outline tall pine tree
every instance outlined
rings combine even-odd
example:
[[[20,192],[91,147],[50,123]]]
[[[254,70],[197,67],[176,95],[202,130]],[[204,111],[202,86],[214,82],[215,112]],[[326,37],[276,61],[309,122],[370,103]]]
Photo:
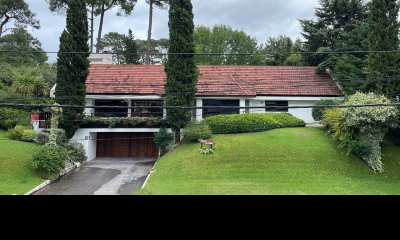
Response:
[[[74,108],[65,108],[63,112],[62,120],[60,125],[66,132],[68,138],[71,138],[79,127],[84,117],[84,111],[86,91],[86,79],[88,75],[89,63],[88,56],[89,58],[88,33],[87,16],[85,0],[69,0],[67,8],[67,25],[60,38],[60,47],[57,62],[57,78],[56,101],[62,105],[76,105],[82,107]]]
[[[167,76],[167,81],[165,85],[166,97],[166,106],[194,106],[198,73],[194,58],[195,48],[193,37],[194,29],[192,6],[191,0],[171,0],[170,3],[169,18],[170,42],[169,53],[188,53],[186,54],[170,55],[165,67],[165,69]],[[167,119],[175,133],[175,142],[180,143],[180,130],[186,126],[191,121],[191,110],[185,109],[172,108],[167,110]]]
[[[399,50],[399,27],[400,27],[398,19],[399,6],[396,0],[373,0],[370,6],[369,29],[368,39],[369,51],[382,51]],[[384,94],[389,97],[393,97],[393,95],[400,92],[400,79],[398,78],[399,70],[399,52],[388,52],[386,53],[370,53],[368,57],[368,75],[370,82],[368,86],[370,91],[373,91]]]
[[[140,55],[138,51],[138,48],[136,40],[134,38],[133,33],[131,29],[129,29],[129,31],[128,36],[126,36],[124,41],[125,49],[123,55],[124,55],[125,63],[128,64],[140,64]]]

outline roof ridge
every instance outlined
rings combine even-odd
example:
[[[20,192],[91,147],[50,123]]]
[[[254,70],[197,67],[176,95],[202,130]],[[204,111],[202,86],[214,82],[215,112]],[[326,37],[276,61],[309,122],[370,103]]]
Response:
[[[241,84],[239,84],[233,76],[229,73],[228,74],[230,77],[237,85],[246,95],[250,95],[246,90],[242,88]],[[252,87],[254,91],[255,91],[254,87],[248,84],[248,85]]]

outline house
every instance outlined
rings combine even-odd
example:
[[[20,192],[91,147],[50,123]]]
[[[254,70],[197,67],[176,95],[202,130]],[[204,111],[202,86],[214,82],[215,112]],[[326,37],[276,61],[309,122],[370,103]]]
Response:
[[[316,67],[287,67],[265,66],[199,66],[199,77],[197,86],[196,107],[203,107],[193,111],[193,118],[199,121],[206,117],[218,114],[234,114],[277,112],[287,112],[309,123],[314,122],[311,108],[284,108],[292,106],[309,106],[324,98],[343,98],[343,93],[333,79],[328,75],[316,75]],[[86,116],[94,116],[102,118],[125,117],[157,117],[161,118],[166,116],[166,110],[162,109],[164,105],[164,87],[166,76],[163,66],[92,64],[86,85],[87,87],[86,106],[121,106],[121,108],[85,108]],[[78,129],[72,140],[83,143],[87,152],[89,161],[97,157],[158,157],[158,151],[153,141],[154,133],[159,131],[159,127],[116,127],[112,128],[95,126]],[[124,108],[136,106],[159,106],[159,109],[134,109]],[[227,106],[223,109],[212,108],[212,106]],[[283,108],[277,109],[268,106],[280,106]],[[241,109],[237,107],[249,107]]]

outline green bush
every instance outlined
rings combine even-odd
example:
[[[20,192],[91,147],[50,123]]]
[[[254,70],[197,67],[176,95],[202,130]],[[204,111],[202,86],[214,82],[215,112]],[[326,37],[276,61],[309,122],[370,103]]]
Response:
[[[34,142],[36,138],[36,131],[32,130],[24,130],[22,135],[21,140],[27,142]]]
[[[8,137],[11,139],[20,141],[23,140],[24,132],[30,130],[31,130],[31,128],[26,126],[19,126],[19,125],[15,127],[15,128],[8,131]]]
[[[37,143],[41,145],[44,145],[48,143],[49,141],[49,135],[48,133],[40,132],[38,134],[37,132],[36,139]]]
[[[161,154],[165,154],[170,148],[174,139],[174,135],[173,134],[168,132],[167,129],[163,128],[161,128],[159,132],[154,134],[154,141],[156,145],[160,148],[161,152]]]
[[[212,133],[210,128],[207,124],[203,123],[199,123],[195,121],[189,124],[184,131],[184,139],[190,142],[198,142],[198,140],[203,139],[208,139],[212,138]]]
[[[387,106],[389,107],[370,107],[338,109],[330,109],[326,111],[323,122],[328,128],[329,131],[333,134],[333,138],[339,140],[342,146],[347,148],[348,152],[352,152],[363,160],[375,171],[382,172],[383,168],[381,146],[385,136],[390,128],[396,127],[396,120],[398,112],[395,107]],[[383,104],[390,104],[390,100],[385,97],[371,93],[367,94],[357,93],[348,98],[348,100],[343,104],[348,105]]]
[[[87,159],[86,153],[84,148],[83,144],[79,143],[68,143],[63,146],[67,149],[68,153],[68,159],[74,162],[78,162],[81,163],[85,162]]]
[[[304,121],[297,118],[291,115],[286,113],[282,114],[276,113],[269,113],[265,114],[243,114],[221,115],[213,116],[205,119],[203,122],[209,126],[213,134],[221,134],[240,133],[257,132],[266,131],[278,128],[300,127],[304,127],[306,125]]]
[[[11,108],[1,108],[0,106],[0,128],[2,129],[6,129],[6,130],[14,128],[17,125],[27,126],[31,126],[30,118],[30,114],[27,112],[22,110]]]
[[[65,163],[68,158],[68,152],[64,147],[60,146],[55,146],[45,145],[40,147],[33,153],[32,160],[32,165],[39,175],[44,178],[48,178],[54,175],[58,175],[65,166]]]
[[[321,121],[323,118],[324,113],[326,109],[327,108],[313,108],[312,111],[312,115],[315,121]],[[315,104],[315,105],[319,106],[326,105],[330,105],[332,106],[339,105],[342,101],[335,100],[331,99],[322,99]]]

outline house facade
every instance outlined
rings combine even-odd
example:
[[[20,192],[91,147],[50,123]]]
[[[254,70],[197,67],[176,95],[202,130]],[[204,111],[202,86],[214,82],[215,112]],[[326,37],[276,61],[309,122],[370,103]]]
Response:
[[[324,98],[343,98],[343,93],[333,79],[328,75],[316,75],[316,67],[285,67],[263,66],[199,66],[199,77],[197,85],[196,104],[197,109],[193,111],[193,119],[200,121],[209,116],[223,114],[265,113],[270,112],[287,112],[303,120],[307,123],[313,123],[312,108],[287,108],[294,106],[309,106]],[[117,118],[165,118],[166,110],[162,108],[164,104],[164,87],[166,76],[163,66],[92,64],[86,85],[87,91],[85,115],[104,119]],[[85,146],[89,160],[101,157],[136,158],[152,158],[158,156],[158,150],[153,141],[154,133],[159,131],[159,127],[117,127],[88,126],[78,130],[72,140],[81,143]],[[144,108],[136,109],[135,106],[148,106],[160,108]],[[101,106],[120,106],[116,108],[97,108]],[[212,106],[224,106],[225,108],[219,109]],[[269,106],[280,106],[279,110]]]

